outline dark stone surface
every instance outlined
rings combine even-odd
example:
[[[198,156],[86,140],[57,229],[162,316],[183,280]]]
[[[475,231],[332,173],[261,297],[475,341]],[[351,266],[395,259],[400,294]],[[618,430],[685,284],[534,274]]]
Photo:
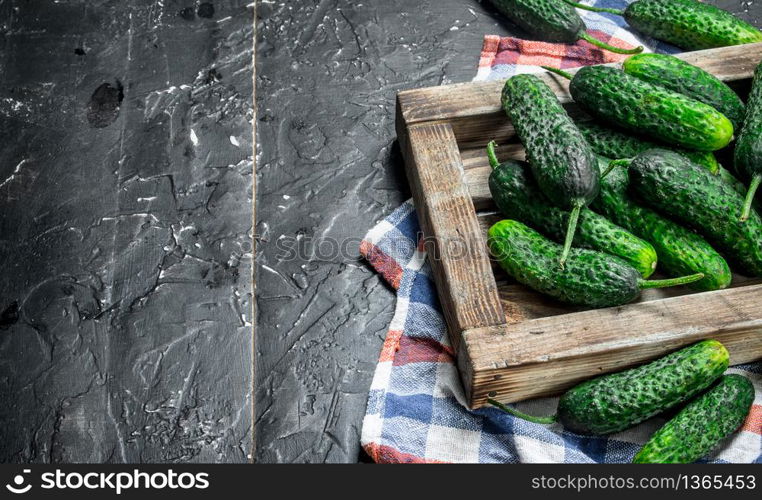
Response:
[[[252,448],[251,376],[252,356],[251,306],[252,64],[253,10],[243,1],[229,0],[199,5],[192,0],[127,2],[116,0],[30,1],[12,0],[0,4],[0,263],[0,462],[245,462]],[[184,15],[188,7],[200,17]]]
[[[257,292],[259,313],[257,322],[256,459],[265,462],[340,462],[357,460],[361,426],[367,394],[380,347],[394,309],[394,294],[357,256],[357,242],[366,231],[409,196],[399,155],[394,144],[394,96],[401,89],[467,81],[473,77],[484,34],[508,34],[511,29],[486,2],[471,0],[406,1],[400,0],[370,0],[361,3],[345,0],[312,0],[297,2],[269,1],[258,6],[257,56],[258,210]],[[759,20],[760,3],[730,0],[715,2],[749,20]],[[317,247],[320,241],[352,242],[343,254]],[[301,253],[290,252],[298,243]]]

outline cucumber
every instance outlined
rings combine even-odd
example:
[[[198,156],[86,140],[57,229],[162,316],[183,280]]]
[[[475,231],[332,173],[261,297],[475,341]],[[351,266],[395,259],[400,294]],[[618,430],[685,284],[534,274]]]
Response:
[[[745,221],[749,216],[751,209],[752,202],[762,180],[762,63],[756,67],[747,106],[747,111],[742,129],[737,142],[734,154],[734,163],[736,170],[750,178],[750,184],[746,196],[741,219]]]
[[[748,195],[748,189],[737,177],[728,170],[720,166],[719,176],[738,193],[746,199]],[[758,214],[762,214],[762,199],[755,197],[754,196],[752,204]]]
[[[601,156],[614,159],[631,158],[646,150],[659,147],[676,151],[685,156],[695,163],[703,166],[713,173],[719,173],[720,165],[712,152],[702,152],[667,146],[655,143],[648,140],[633,136],[621,131],[592,122],[579,122],[578,127],[594,152]]]
[[[600,252],[575,248],[570,252],[564,269],[555,265],[563,250],[561,246],[549,240],[520,222],[512,220],[502,220],[493,225],[488,231],[488,243],[492,254],[507,273],[521,283],[537,291],[567,303],[592,307],[606,307],[622,305],[636,299],[642,289],[667,287],[689,283],[703,279],[703,273],[664,280],[643,280],[636,269],[617,257]]]
[[[550,88],[536,76],[529,74],[519,74],[507,80],[501,94],[502,107],[512,122],[518,136],[526,149],[526,155],[540,190],[559,208],[569,210],[570,214],[563,252],[558,256],[562,267],[569,253],[580,213],[598,194],[600,173],[595,155]]]
[[[624,17],[630,26],[646,35],[672,44],[685,50],[696,50],[738,45],[762,41],[762,33],[755,27],[734,16],[729,12],[714,6],[692,0],[638,0],[629,4],[625,10],[592,7],[567,0],[564,0],[570,5],[591,11],[612,13]]]
[[[580,68],[573,77],[569,73],[553,68],[542,66],[547,70],[571,79],[570,92],[576,103],[591,114],[607,122],[651,137],[660,141],[699,151],[713,151],[725,147],[733,137],[733,127],[729,119],[712,107],[696,100],[665,88],[641,80],[613,67],[601,66],[588,66]]]
[[[601,180],[601,192],[592,205],[598,213],[652,244],[658,256],[658,268],[668,276],[678,276],[695,273],[703,273],[705,278],[687,286],[698,290],[705,291],[723,289],[730,285],[732,278],[732,273],[725,259],[700,235],[661,216],[652,210],[641,206],[634,202],[628,194],[629,177],[625,168],[615,168]]]
[[[492,142],[488,145],[488,154],[493,170],[489,178],[489,188],[496,205],[505,216],[519,221],[533,227],[557,242],[563,242],[565,235],[569,213],[552,205],[540,191],[530,174],[529,167],[525,162],[509,161],[499,164],[494,149],[496,143]],[[633,267],[645,278],[650,277],[657,265],[657,253],[650,244],[590,210],[583,208],[579,218],[578,229],[573,241],[574,246],[596,250],[620,257]]]
[[[709,390],[691,402],[654,434],[633,459],[633,463],[692,463],[708,454],[743,425],[753,403],[755,395],[753,384],[746,378],[739,375],[732,374],[724,376]]]
[[[544,41],[572,44],[582,39],[600,48],[613,52],[623,54],[631,54],[638,53],[644,50],[642,46],[632,49],[625,49],[609,45],[594,38],[586,32],[586,27],[582,19],[572,6],[558,0],[491,0],[492,4],[506,17],[530,34],[539,38]]]
[[[492,400],[487,401],[514,416],[538,423],[551,423],[559,420],[566,429],[581,434],[602,435],[622,431],[678,405],[704,390],[717,380],[728,367],[729,357],[727,350],[720,342],[713,340],[704,340],[644,365],[624,371],[599,377],[582,383],[567,391],[560,399],[556,416],[538,417],[530,416]]]
[[[713,75],[672,55],[648,53],[631,56],[623,62],[623,71],[644,81],[665,87],[673,91],[687,96],[711,106],[728,118],[736,131],[740,129],[744,119],[745,107],[739,96],[728,86]]]
[[[739,217],[744,205],[744,198],[727,182],[718,176],[714,176],[701,167],[693,164],[682,156],[671,151],[655,149],[640,154],[631,161],[629,168],[631,189],[640,199],[663,214],[699,232],[733,264],[739,266],[739,271],[750,276],[762,276],[762,218],[752,209],[748,221],[740,222]]]

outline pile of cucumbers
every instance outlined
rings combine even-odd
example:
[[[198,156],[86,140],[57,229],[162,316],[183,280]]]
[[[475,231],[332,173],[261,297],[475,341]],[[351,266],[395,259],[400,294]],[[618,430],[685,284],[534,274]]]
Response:
[[[762,213],[755,194],[762,183],[762,63],[755,69],[751,91],[746,103],[727,85],[709,73],[678,58],[659,54],[634,54],[621,67],[584,66],[573,75],[555,68],[544,68],[569,80],[570,95],[587,116],[573,121],[551,90],[537,75],[519,74],[506,81],[501,94],[502,105],[526,151],[526,162],[498,160],[494,141],[486,147],[492,171],[488,184],[496,205],[506,218],[489,228],[488,243],[491,253],[507,273],[522,284],[562,302],[595,308],[620,306],[638,298],[642,289],[684,285],[703,292],[729,287],[735,272],[750,277],[762,277]],[[491,400],[493,404],[515,415],[540,423],[561,422],[568,430],[585,434],[605,434],[621,431],[676,406],[687,403],[636,455],[635,462],[692,462],[704,456],[742,424],[755,397],[750,381],[737,375],[722,376],[728,364],[727,350],[717,341],[704,341],[645,366],[585,382],[562,396],[557,416],[544,418],[530,417]],[[761,32],[722,10],[691,0],[636,0],[620,13],[637,30],[689,50],[762,41]],[[590,38],[571,6],[586,7],[566,0],[492,0],[522,27],[568,43]],[[732,160],[721,166],[714,152],[734,147]],[[657,270],[662,279],[648,279]]]
[[[676,408],[683,407],[657,431],[634,457],[633,463],[690,463],[700,459],[713,451],[744,424],[755,398],[754,387],[748,379],[736,374],[724,375],[729,363],[728,350],[717,340],[704,340],[639,367],[586,381],[569,390],[560,398],[556,415],[546,417],[531,416],[491,399],[489,403],[507,413],[535,423],[546,424],[560,423],[568,430],[579,434],[604,435],[623,431],[651,418]]]

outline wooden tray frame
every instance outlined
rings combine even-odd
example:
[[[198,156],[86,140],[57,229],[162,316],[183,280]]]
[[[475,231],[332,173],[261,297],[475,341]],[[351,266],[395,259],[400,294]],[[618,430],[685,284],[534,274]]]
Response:
[[[762,283],[742,279],[741,286],[713,292],[686,294],[686,290],[650,291],[638,302],[620,307],[586,311],[556,304],[494,272],[485,243],[485,229],[499,216],[483,211],[492,207],[487,184],[489,169],[483,147],[491,138],[508,145],[498,149],[502,157],[523,157],[523,152],[500,106],[500,93],[503,82],[477,82],[403,91],[397,95],[397,131],[436,284],[469,405],[474,408],[485,405],[487,396],[508,402],[555,394],[586,378],[640,363],[704,338],[716,338],[728,346],[733,364],[762,358]],[[762,43],[685,53],[679,56],[727,81],[748,85],[753,70],[762,58]],[[579,113],[571,102],[566,81],[550,73],[538,74],[549,84],[572,114]]]

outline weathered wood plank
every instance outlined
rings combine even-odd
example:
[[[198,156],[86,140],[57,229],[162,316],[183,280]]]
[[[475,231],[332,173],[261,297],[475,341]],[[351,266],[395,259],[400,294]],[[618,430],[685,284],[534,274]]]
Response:
[[[460,353],[466,353],[470,367],[463,375],[472,379],[467,384],[472,387],[471,404],[475,407],[484,406],[488,394],[504,401],[514,401],[558,393],[570,386],[594,375],[620,370],[649,360],[688,344],[707,338],[714,338],[724,343],[731,352],[731,363],[745,363],[762,357],[762,316],[758,307],[762,300],[762,284],[703,293],[606,309],[594,310],[532,320],[506,326],[476,329],[464,333]]]
[[[427,238],[426,246],[443,310],[446,317],[453,345],[458,345],[460,333],[471,328],[503,324],[504,317],[486,247],[476,216],[475,210],[466,186],[463,182],[463,169],[457,144],[452,129],[449,124],[434,124],[413,125],[400,134],[407,166],[407,170],[420,221]]]
[[[427,121],[438,120],[456,121],[463,118],[493,114],[497,116],[500,112],[500,94],[504,81],[493,81],[491,82],[474,82],[404,91],[398,95],[402,110],[402,117],[408,125]],[[724,81],[731,81],[749,78],[754,68],[762,59],[762,42],[753,44],[682,53],[676,56],[712,73]],[[538,74],[559,96],[563,103],[570,100],[567,81],[557,76],[543,72]],[[463,125],[455,126],[457,132]],[[618,62],[610,66],[620,66]]]

